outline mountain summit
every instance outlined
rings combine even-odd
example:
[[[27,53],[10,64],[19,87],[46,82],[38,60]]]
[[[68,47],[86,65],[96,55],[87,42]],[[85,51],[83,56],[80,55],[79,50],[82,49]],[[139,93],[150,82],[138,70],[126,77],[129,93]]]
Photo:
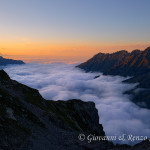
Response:
[[[145,51],[135,50],[130,53],[124,50],[116,52],[111,54],[105,53],[99,53],[97,54],[86,62],[83,63],[77,66],[78,67],[88,72],[90,71],[95,72],[99,71],[102,72],[107,75],[107,74],[112,75],[131,76],[135,76],[143,74],[150,72],[150,47],[149,47],[144,50]]]

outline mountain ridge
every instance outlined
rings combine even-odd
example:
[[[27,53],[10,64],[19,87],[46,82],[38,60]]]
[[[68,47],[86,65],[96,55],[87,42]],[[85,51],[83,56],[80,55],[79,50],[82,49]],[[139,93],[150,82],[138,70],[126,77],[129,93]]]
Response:
[[[137,49],[132,51],[130,53],[124,50],[115,52],[110,54],[99,53],[87,61],[75,67],[79,67],[87,72],[101,72],[105,75],[113,75],[128,76],[133,77],[122,82],[125,83],[139,83],[135,88],[129,91],[127,91],[123,94],[127,94],[131,95],[131,101],[138,105],[138,106],[150,109],[150,83],[150,47],[148,47],[143,51],[141,51]],[[136,92],[138,88],[142,89],[137,92]]]
[[[5,66],[11,64],[26,64],[21,60],[16,60],[4,58],[1,56],[0,57],[0,66]]]
[[[136,76],[141,75],[141,74],[150,72],[150,46],[143,51],[138,50],[134,50],[131,52],[129,52],[125,50],[118,51],[110,54],[108,53],[99,53],[93,56],[92,58],[85,62],[77,66],[78,67],[88,72],[90,71],[95,72],[99,71],[106,75],[112,75],[131,76]]]

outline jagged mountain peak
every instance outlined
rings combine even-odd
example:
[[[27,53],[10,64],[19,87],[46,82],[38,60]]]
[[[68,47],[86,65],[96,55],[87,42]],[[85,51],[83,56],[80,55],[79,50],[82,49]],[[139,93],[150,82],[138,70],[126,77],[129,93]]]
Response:
[[[150,46],[146,48],[145,51],[150,51]]]
[[[143,52],[138,49],[136,49],[132,51],[131,54],[135,54],[138,53],[136,54]]]
[[[128,76],[132,76],[141,74],[145,73],[150,72],[150,47],[149,47],[144,50],[145,51],[135,50],[131,52],[130,53],[125,50],[123,50],[113,53],[110,54],[106,53],[99,53],[87,61],[77,66],[78,67],[87,71],[102,72],[105,74],[116,75]]]
[[[126,50],[122,50],[118,51],[111,54],[119,54],[124,53],[122,54],[127,54],[129,52]]]

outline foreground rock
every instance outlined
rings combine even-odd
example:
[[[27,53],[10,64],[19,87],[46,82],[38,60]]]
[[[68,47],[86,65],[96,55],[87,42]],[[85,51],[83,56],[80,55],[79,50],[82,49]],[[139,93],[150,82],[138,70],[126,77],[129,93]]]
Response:
[[[0,57],[0,66],[5,66],[11,64],[24,64],[24,62],[20,60],[7,59],[2,57],[1,55]]]
[[[93,102],[83,102],[80,100],[58,101],[47,101],[43,99],[37,90],[28,87],[10,79],[8,75],[2,70],[0,72],[0,136],[1,134],[0,143],[0,149],[8,150],[15,149],[33,149],[37,150],[50,149],[81,149],[86,146],[87,143],[81,142],[78,139],[79,133],[83,133],[87,134],[90,133],[97,134],[102,136],[106,135],[105,134],[102,127],[99,123],[98,113]],[[107,146],[108,142],[104,142],[104,146]]]
[[[110,150],[116,150],[139,149],[148,150],[150,147],[148,140],[133,147],[126,145],[120,145],[114,146],[111,142],[105,141],[101,141],[88,143],[88,140],[81,141],[77,138],[81,133],[86,135],[93,134],[101,136],[105,136],[102,125],[99,123],[99,119],[97,110],[93,102],[83,102],[80,100],[58,101],[48,101],[42,98],[38,91],[10,79],[8,75],[2,70],[0,70],[0,136],[0,149],[5,150],[63,150],[83,150],[87,149]]]

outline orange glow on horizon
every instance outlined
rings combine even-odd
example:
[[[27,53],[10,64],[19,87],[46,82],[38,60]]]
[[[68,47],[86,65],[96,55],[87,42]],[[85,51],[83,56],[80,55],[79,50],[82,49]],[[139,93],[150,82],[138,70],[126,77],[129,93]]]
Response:
[[[0,39],[0,53],[4,56],[8,58],[17,59],[19,58],[27,62],[32,62],[32,59],[35,58],[40,60],[40,58],[44,59],[53,58],[53,60],[57,61],[72,62],[81,62],[86,60],[90,58],[94,55],[100,52],[105,53],[110,53],[121,50],[126,50],[130,51],[135,49],[139,49],[143,50],[147,47],[150,46],[150,43],[133,43],[135,44],[129,43],[109,43],[111,42],[105,43],[106,42],[101,43],[95,42],[91,43],[81,42],[68,42],[68,43],[63,41],[61,42],[41,42],[43,41],[39,42],[32,41],[24,38],[18,41],[14,41],[12,40],[8,42],[5,40]]]

